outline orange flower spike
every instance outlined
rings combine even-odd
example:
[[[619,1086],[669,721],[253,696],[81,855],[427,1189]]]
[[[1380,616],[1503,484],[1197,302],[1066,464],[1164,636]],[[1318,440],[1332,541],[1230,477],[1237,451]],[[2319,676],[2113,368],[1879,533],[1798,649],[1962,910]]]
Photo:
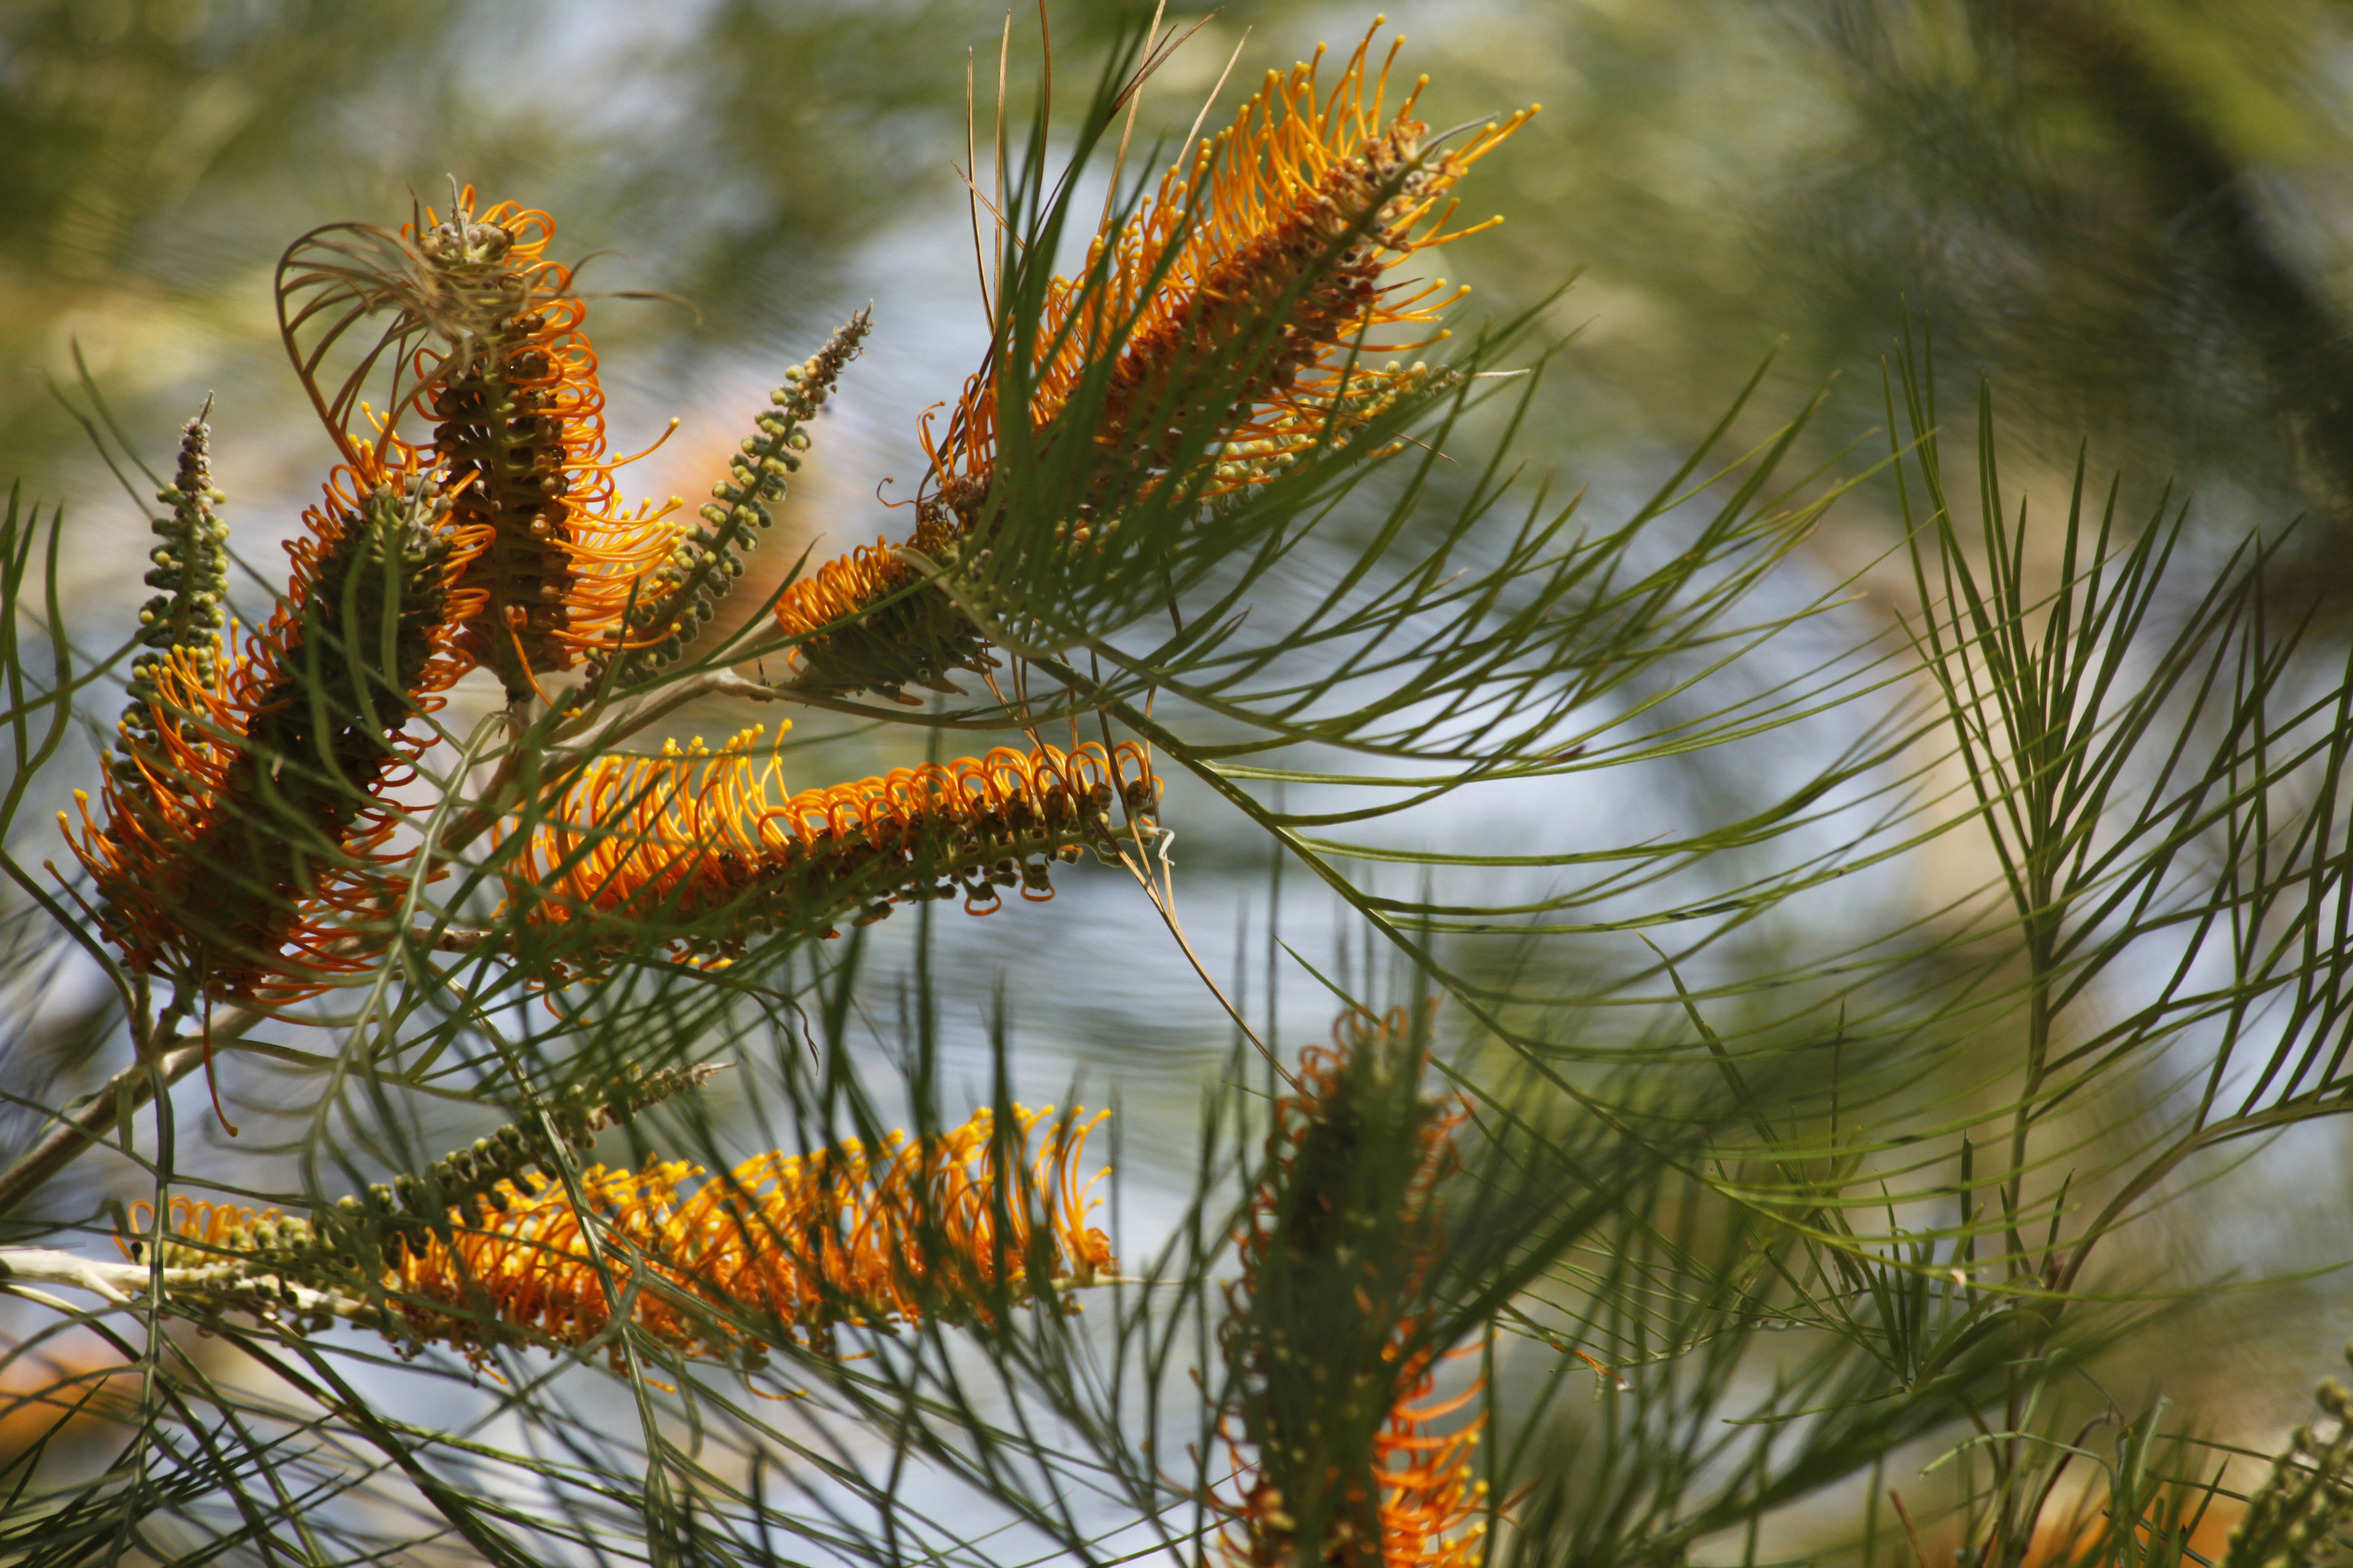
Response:
[[[127,755],[107,779],[104,828],[84,813],[76,851],[103,899],[102,921],[133,970],[168,974],[211,996],[277,1007],[315,994],[370,961],[345,944],[349,921],[400,897],[389,845],[403,816],[384,795],[405,782],[426,739],[405,732],[412,710],[431,711],[466,666],[449,647],[448,625],[476,601],[452,584],[468,562],[446,526],[446,508],[432,484],[412,468],[386,468],[364,446],[357,465],[335,470],[322,501],[303,514],[309,533],[288,546],[295,568],[286,598],[232,660],[181,647],[141,672],[153,691],[144,735],[125,731]],[[388,633],[394,667],[378,662]]]
[[[761,1349],[721,1317],[698,1313],[662,1289],[628,1289],[633,1258],[669,1288],[726,1311],[775,1319],[785,1332],[820,1347],[838,1325],[917,1323],[935,1310],[952,1317],[986,1313],[981,1291],[1002,1287],[1018,1301],[1033,1299],[1039,1283],[1025,1275],[1036,1222],[1050,1227],[1054,1280],[1092,1285],[1111,1264],[1108,1242],[1055,1184],[1082,1159],[1087,1136],[1103,1119],[1017,1109],[1020,1187],[998,1163],[989,1111],[926,1142],[896,1135],[880,1157],[851,1142],[803,1157],[765,1153],[680,1194],[705,1173],[684,1162],[656,1162],[637,1172],[590,1168],[579,1184],[610,1237],[603,1255],[641,1331],[690,1355],[735,1359]],[[603,1334],[617,1310],[591,1264],[583,1221],[557,1182],[534,1174],[530,1194],[507,1184],[504,1210],[406,1254],[385,1278],[409,1333],[454,1344],[480,1362],[488,1344],[515,1334],[575,1347]],[[995,1214],[1001,1200],[1012,1223],[1003,1240],[1008,1279],[997,1280]],[[234,1240],[234,1228],[213,1223],[209,1234]]]
[[[1440,1433],[1431,1429],[1479,1396],[1477,1387],[1444,1399],[1431,1397],[1437,1356],[1415,1344],[1428,1287],[1443,1256],[1437,1185],[1456,1165],[1451,1133],[1467,1114],[1459,1100],[1419,1098],[1420,1058],[1398,1048],[1410,1039],[1410,1020],[1401,1009],[1384,1020],[1352,1013],[1335,1027],[1334,1047],[1303,1053],[1297,1091],[1277,1101],[1270,1172],[1240,1237],[1244,1273],[1220,1337],[1244,1391],[1236,1460],[1241,1500],[1222,1501],[1228,1557],[1257,1568],[1293,1563],[1303,1548],[1336,1568],[1469,1568],[1482,1557],[1485,1491],[1471,1464],[1484,1415]],[[1361,1470],[1351,1474],[1335,1436],[1362,1416],[1365,1397],[1381,1413]],[[1358,1205],[1393,1201],[1397,1211],[1396,1256],[1365,1245],[1356,1232],[1375,1223]],[[1300,1542],[1301,1514],[1314,1510],[1326,1533],[1319,1543]]]
[[[731,959],[754,933],[770,929],[827,929],[846,913],[865,923],[887,915],[894,904],[963,894],[968,912],[985,915],[1001,906],[997,888],[1018,886],[1032,902],[1051,897],[1050,865],[1138,832],[1158,792],[1143,749],[1124,742],[1110,756],[1092,743],[1068,754],[1050,746],[1028,755],[1000,747],[985,757],[894,771],[881,777],[786,795],[774,755],[756,757],[756,728],[712,754],[697,744],[650,759],[607,759],[586,771],[533,835],[510,881],[512,898],[537,925],[603,921],[596,943],[613,949],[650,936],[704,961]],[[694,928],[661,940],[661,926]]]
[[[1362,423],[1401,392],[1428,384],[1428,368],[1344,363],[1351,354],[1389,353],[1425,342],[1370,344],[1364,335],[1389,326],[1430,324],[1462,290],[1379,285],[1386,269],[1501,220],[1447,232],[1452,204],[1440,205],[1465,172],[1535,114],[1534,107],[1482,127],[1457,147],[1427,145],[1428,126],[1411,116],[1419,86],[1386,122],[1381,117],[1396,42],[1376,73],[1367,74],[1376,24],[1319,101],[1316,61],[1269,75],[1228,129],[1166,174],[1155,197],[1123,226],[1098,234],[1081,276],[1050,283],[1037,337],[1027,416],[1033,430],[1050,433],[1090,374],[1110,360],[1100,408],[1087,437],[1121,458],[1097,485],[1115,510],[1119,485],[1146,483],[1205,420],[1219,432],[1204,497],[1271,477],[1266,459],[1295,456]],[[943,503],[967,528],[977,521],[996,460],[1001,400],[994,378],[973,378],[939,446],[924,432]],[[1192,408],[1207,394],[1221,406]]]
[[[616,496],[596,355],[582,328],[586,306],[571,289],[571,271],[545,256],[555,225],[546,214],[503,202],[476,214],[470,186],[446,222],[429,208],[401,237],[415,256],[494,304],[450,324],[448,347],[417,349],[412,367],[418,382],[408,405],[433,426],[425,452],[451,483],[460,542],[477,559],[461,585],[482,595],[459,642],[465,652],[497,672],[512,702],[539,690],[534,676],[566,669],[600,649],[604,654],[660,637],[626,623],[634,594],[674,552],[685,530],[661,511],[625,511]]]
[[[894,547],[884,538],[823,564],[786,587],[774,607],[780,630],[795,640],[787,655],[793,673],[785,685],[811,693],[839,695],[869,689],[902,703],[919,703],[902,689],[908,685],[960,694],[947,675],[958,669],[984,672],[992,667],[984,640],[963,612],[937,588],[923,583],[927,572],[901,550],[936,563],[951,552],[957,530],[928,507],[905,547]]]

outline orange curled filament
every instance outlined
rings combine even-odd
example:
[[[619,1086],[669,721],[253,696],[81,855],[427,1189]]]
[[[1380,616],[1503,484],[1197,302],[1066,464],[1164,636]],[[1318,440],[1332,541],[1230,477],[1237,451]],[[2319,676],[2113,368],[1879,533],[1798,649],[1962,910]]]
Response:
[[[577,1179],[601,1237],[602,1276],[584,1217],[563,1183],[539,1171],[495,1184],[477,1202],[450,1209],[431,1237],[386,1252],[348,1226],[364,1222],[349,1199],[321,1219],[287,1219],[279,1212],[175,1196],[163,1243],[164,1266],[237,1273],[248,1289],[287,1279],[380,1304],[379,1290],[392,1299],[386,1335],[449,1344],[482,1366],[491,1347],[521,1342],[577,1348],[599,1338],[623,1311],[638,1331],[687,1355],[755,1364],[776,1342],[828,1351],[841,1326],[892,1328],[936,1320],[988,1321],[1000,1308],[1035,1301],[1046,1281],[1074,1289],[1103,1283],[1116,1267],[1108,1237],[1088,1221],[1103,1171],[1082,1176],[1086,1141],[1110,1113],[1015,1106],[1005,1128],[984,1108],[956,1128],[915,1139],[895,1131],[871,1150],[854,1140],[801,1155],[763,1153],[714,1178],[689,1162],[655,1160],[638,1171],[590,1166]],[[139,1203],[120,1247],[142,1259],[153,1209]]]
[[[509,883],[533,923],[586,926],[592,938],[612,946],[653,935],[702,956],[733,957],[756,931],[826,929],[846,913],[862,923],[886,916],[894,903],[962,896],[968,913],[994,912],[1000,887],[1018,887],[1027,900],[1050,899],[1050,863],[1139,832],[1158,792],[1144,749],[1129,742],[1110,753],[1092,743],[1067,753],[1049,745],[1027,753],[1008,749],[841,784],[786,794],[775,756],[755,755],[756,728],[714,754],[672,744],[657,759],[608,758],[587,768],[531,838]]]

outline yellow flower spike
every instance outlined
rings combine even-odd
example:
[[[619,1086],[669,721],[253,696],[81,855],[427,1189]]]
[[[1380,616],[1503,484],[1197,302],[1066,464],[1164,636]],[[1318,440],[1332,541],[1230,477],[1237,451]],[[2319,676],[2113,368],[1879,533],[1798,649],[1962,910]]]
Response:
[[[1143,832],[1159,788],[1142,748],[1124,742],[1111,754],[1091,742],[1068,754],[1049,745],[1028,754],[1008,749],[824,788],[786,793],[774,751],[762,757],[751,731],[715,754],[697,755],[668,744],[659,758],[607,758],[587,768],[533,833],[509,879],[510,903],[534,925],[572,927],[601,950],[617,951],[650,940],[703,963],[733,958],[761,931],[828,929],[846,916],[866,924],[902,903],[962,895],[968,913],[987,914],[1001,906],[997,888],[1017,886],[1029,902],[1051,899],[1050,864]]]
[[[1213,428],[1197,492],[1206,498],[1269,480],[1301,455],[1355,430],[1435,377],[1346,363],[1352,355],[1419,345],[1366,343],[1365,334],[1388,326],[1429,324],[1460,292],[1379,284],[1386,268],[1492,224],[1450,232],[1439,201],[1470,166],[1525,123],[1533,108],[1481,129],[1458,147],[1431,148],[1409,100],[1390,120],[1381,118],[1389,61],[1369,71],[1369,32],[1327,97],[1319,100],[1313,64],[1273,74],[1229,128],[1166,175],[1155,198],[1125,225],[1098,233],[1081,277],[1050,282],[1037,335],[1027,422],[1049,439],[1090,370],[1113,361],[1102,409],[1082,437],[1113,457],[1087,505],[1113,509],[1157,481],[1188,434]],[[969,379],[944,437],[935,441],[927,415],[918,428],[931,465],[913,536],[899,548],[883,540],[822,564],[777,599],[779,627],[798,640],[790,655],[797,689],[830,695],[870,689],[905,702],[904,686],[954,691],[950,672],[989,668],[985,640],[951,597],[924,583],[928,567],[951,562],[985,513],[997,457],[1000,394],[995,369]],[[1246,461],[1220,460],[1221,450],[1253,440],[1270,443]],[[1221,400],[1217,409],[1189,407],[1187,395],[1207,386]],[[1086,541],[1096,519],[1071,521],[1073,541]]]
[[[1382,273],[1420,253],[1487,228],[1497,219],[1450,233],[1448,192],[1469,168],[1527,122],[1534,107],[1487,124],[1456,145],[1436,145],[1412,110],[1421,86],[1386,121],[1382,112],[1398,39],[1375,70],[1369,58],[1377,19],[1328,93],[1318,98],[1316,61],[1270,73],[1228,129],[1165,176],[1155,198],[1116,230],[1107,224],[1091,247],[1086,272],[1049,284],[1030,376],[1028,423],[1048,439],[1090,373],[1111,360],[1103,400],[1084,437],[1121,459],[1105,482],[1147,487],[1194,432],[1215,427],[1219,445],[1273,437],[1282,448],[1300,451],[1353,428],[1398,373],[1347,360],[1429,342],[1371,344],[1366,333],[1432,322],[1461,291],[1379,283]],[[978,522],[997,458],[1001,403],[994,370],[971,379],[941,442],[923,432],[939,489],[927,514],[935,531]],[[1263,473],[1205,475],[1205,497],[1264,479]],[[1194,385],[1213,389],[1224,406],[1195,409],[1187,401]]]
[[[687,1355],[737,1361],[766,1348],[742,1329],[693,1304],[768,1321],[796,1342],[824,1348],[838,1327],[912,1325],[934,1317],[986,1320],[993,1295],[1032,1300],[1039,1285],[1025,1270],[1042,1245],[1055,1281],[1092,1285],[1115,1268],[1105,1233],[1085,1224],[1092,1182],[1073,1188],[1087,1138],[1105,1116],[1016,1109],[1016,1124],[1000,1142],[988,1110],[928,1141],[893,1133],[884,1149],[869,1153],[855,1140],[806,1155],[762,1154],[715,1178],[685,1161],[655,1161],[638,1172],[591,1167],[579,1182],[604,1237],[603,1254],[638,1330]],[[529,1193],[508,1183],[503,1211],[409,1253],[383,1280],[407,1334],[456,1346],[480,1363],[491,1344],[513,1340],[577,1347],[604,1334],[616,1310],[591,1259],[583,1220],[560,1184],[534,1173]],[[639,1263],[670,1290],[629,1288]]]

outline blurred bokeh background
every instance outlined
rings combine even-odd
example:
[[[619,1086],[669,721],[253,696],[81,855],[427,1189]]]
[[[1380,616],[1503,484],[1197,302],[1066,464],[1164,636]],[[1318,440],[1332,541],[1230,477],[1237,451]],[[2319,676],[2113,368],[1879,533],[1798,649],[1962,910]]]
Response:
[[[1389,9],[1440,126],[1541,101],[1545,112],[1464,185],[1467,203],[1509,222],[1445,258],[1475,289],[1468,321],[1538,311],[1532,350],[1565,338],[1522,440],[1530,460],[1609,504],[1668,472],[1771,356],[1760,409],[1784,416],[1828,386],[1809,453],[1832,473],[1857,473],[1884,452],[1881,363],[1906,325],[1928,336],[1953,408],[1988,374],[2024,477],[2063,473],[2081,442],[2145,504],[2171,481],[2216,539],[2297,525],[2292,577],[2327,612],[2353,578],[2353,4],[2319,0],[1428,0]],[[270,268],[295,235],[334,220],[396,223],[459,180],[556,215],[561,256],[591,254],[583,289],[668,295],[596,302],[592,319],[622,453],[680,433],[623,478],[627,495],[697,495],[770,384],[852,309],[873,300],[877,330],[792,500],[776,561],[811,542],[828,553],[906,526],[878,500],[910,495],[921,471],[917,414],[955,394],[985,342],[963,184],[967,59],[992,81],[1003,15],[943,0],[706,0],[659,7],[609,0],[14,0],[0,8],[0,468],[78,519],[68,569],[96,627],[142,593],[121,561],[144,527],[52,391],[86,368],[151,463],[209,392],[218,473],[241,551],[266,570],[331,457],[275,338]],[[1199,1074],[1221,1057],[1224,1026],[1144,910],[1104,889],[1078,890],[1087,930],[1008,915],[944,961],[980,994],[1008,971],[1050,1081],[1082,1068],[1166,1126],[1176,1172]],[[2304,1408],[2304,1387],[2353,1318],[2328,1278],[2232,1306],[2225,1331],[2149,1350],[2184,1394],[2245,1391],[2217,1425],[2263,1444]],[[2252,1174],[2153,1239],[2149,1270],[2247,1278],[2335,1264],[2346,1172],[2333,1132],[2297,1145],[2302,1180]],[[1180,137],[1239,46],[1223,111],[1268,68],[1362,35],[1370,8],[1240,0],[1213,14],[1145,94],[1139,138]],[[1266,945],[1262,842],[1188,822],[1192,897],[1218,957]],[[1883,495],[1843,501],[1807,547],[1813,591],[1862,570],[1900,537]],[[1075,100],[1126,9],[1094,0],[1052,5],[1056,71]],[[874,737],[821,724],[840,777],[885,759]],[[1720,815],[1739,803],[1699,759],[1682,806]],[[1011,62],[1017,98],[1038,79],[1036,20],[1018,17]],[[1881,881],[1847,920],[1912,918],[1912,893]],[[1330,910],[1302,898],[1284,929],[1314,952],[1300,931]],[[1329,1007],[1300,985],[1302,1021]],[[1107,942],[1122,984],[1100,983]]]
[[[2353,499],[2353,342],[2348,342],[2345,66],[2353,15],[2333,0],[2229,5],[2217,0],[1452,0],[1391,8],[1440,125],[1537,100],[1546,113],[1466,190],[1511,219],[1501,234],[1456,254],[1498,316],[1551,298],[1547,324],[1581,332],[1544,438],[1561,463],[1613,463],[1704,429],[1768,349],[1787,388],[1841,377],[1839,435],[1873,419],[1876,363],[1907,310],[1935,334],[1948,384],[1990,370],[2018,423],[2063,455],[2088,435],[2115,460],[2312,517],[2313,558],[2331,562]],[[985,112],[1002,16],[944,4],[317,4],[286,0],[19,0],[0,23],[0,464],[47,494],[81,483],[79,453],[43,381],[69,371],[76,342],[136,429],[156,433],[217,386],[226,458],[253,504],[276,503],[316,457],[268,333],[268,268],[293,234],[332,218],[392,220],[457,176],[554,211],[574,252],[604,251],[586,286],[666,289],[688,303],[603,310],[596,329],[629,416],[694,415],[816,338],[848,304],[875,298],[882,331],[866,389],[878,447],[902,451],[914,410],[955,389],[975,322],[960,184],[966,54],[979,53]],[[1147,94],[1144,133],[1178,134],[1246,32],[1229,97],[1324,39],[1352,40],[1370,18],[1346,7],[1245,1],[1218,10]],[[1052,11],[1066,92],[1081,89],[1120,9],[1099,1]],[[1013,72],[1035,79],[1035,20],[1024,16]]]

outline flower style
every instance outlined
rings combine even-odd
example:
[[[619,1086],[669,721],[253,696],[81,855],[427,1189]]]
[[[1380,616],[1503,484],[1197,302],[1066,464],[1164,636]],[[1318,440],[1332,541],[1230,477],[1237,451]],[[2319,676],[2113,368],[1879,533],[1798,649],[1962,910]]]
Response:
[[[105,827],[97,827],[82,795],[82,831],[73,846],[102,896],[101,921],[135,971],[171,974],[211,996],[276,1007],[314,994],[367,961],[345,923],[398,899],[404,888],[385,848],[402,815],[386,798],[428,741],[406,732],[411,713],[431,710],[466,667],[448,631],[480,597],[459,585],[470,556],[448,526],[448,505],[432,481],[411,467],[387,468],[364,446],[356,464],[335,470],[322,502],[304,512],[309,533],[288,546],[294,568],[285,601],[233,660],[218,657],[215,638],[179,643],[141,670],[152,690],[145,724],[126,726],[105,786]]]
[[[986,1108],[955,1129],[914,1139],[895,1131],[872,1150],[853,1140],[804,1155],[762,1154],[715,1178],[688,1162],[656,1160],[637,1172],[589,1166],[577,1180],[594,1220],[585,1219],[565,1183],[543,1173],[497,1184],[425,1238],[395,1249],[360,1282],[347,1276],[361,1261],[332,1228],[233,1205],[175,1199],[165,1267],[202,1270],[216,1295],[269,1301],[269,1282],[327,1279],[346,1316],[368,1313],[370,1298],[390,1308],[375,1318],[388,1336],[455,1346],[481,1366],[493,1347],[519,1342],[575,1349],[598,1341],[623,1312],[639,1331],[685,1355],[756,1364],[777,1342],[829,1352],[839,1328],[990,1321],[1004,1308],[1037,1300],[1046,1281],[1072,1289],[1102,1283],[1116,1267],[1107,1236],[1087,1223],[1097,1180],[1079,1173],[1088,1136],[1109,1114],[1016,1107],[1006,1127]]]
[[[1466,1115],[1459,1100],[1423,1099],[1418,1088],[1422,1064],[1402,1009],[1382,1021],[1354,1012],[1335,1027],[1334,1047],[1303,1053],[1296,1091],[1276,1102],[1268,1170],[1240,1239],[1244,1269],[1220,1337],[1240,1392],[1241,1438],[1235,1442],[1240,1502],[1224,1502],[1228,1559],[1265,1568],[1295,1563],[1304,1549],[1338,1568],[1469,1567],[1481,1557],[1486,1485],[1473,1478],[1471,1460],[1484,1416],[1438,1432],[1432,1428],[1477,1398],[1475,1388],[1445,1399],[1432,1397],[1438,1351],[1420,1342],[1428,1296],[1444,1249],[1436,1187],[1457,1165],[1451,1133]],[[1303,1545],[1302,1530],[1321,1529],[1320,1545]]]
[[[1483,126],[1455,148],[1438,144],[1412,113],[1420,86],[1383,121],[1394,44],[1376,74],[1368,62],[1377,20],[1327,94],[1315,80],[1322,58],[1269,76],[1227,131],[1202,144],[1190,167],[1171,167],[1152,201],[1118,227],[1105,222],[1079,276],[1049,285],[1027,373],[1027,425],[1045,443],[1081,435],[1099,454],[1087,503],[1103,513],[1150,487],[1186,454],[1211,465],[1183,478],[1203,498],[1267,477],[1251,462],[1299,454],[1345,436],[1407,387],[1428,384],[1429,367],[1357,363],[1358,357],[1421,344],[1368,344],[1364,335],[1388,327],[1426,325],[1458,297],[1443,281],[1383,287],[1387,268],[1502,220],[1447,230],[1456,206],[1443,198],[1468,168],[1525,123],[1534,108]],[[995,368],[972,379],[940,444],[925,434],[942,506],[967,531],[982,521],[997,463],[1008,395],[1000,384],[1011,342],[998,342]]]
[[[607,758],[587,768],[533,836],[510,877],[511,897],[533,923],[583,926],[595,944],[621,947],[650,935],[707,958],[732,959],[751,934],[769,930],[829,931],[846,912],[866,924],[902,903],[962,895],[968,913],[987,914],[1000,907],[997,888],[1018,886],[1028,901],[1050,900],[1050,863],[1145,832],[1158,789],[1143,748],[1124,742],[1110,754],[1092,742],[1068,753],[1048,745],[1026,754],[1008,749],[828,787],[786,793],[775,752],[758,754],[756,727],[713,752],[670,743],[657,759]]]

